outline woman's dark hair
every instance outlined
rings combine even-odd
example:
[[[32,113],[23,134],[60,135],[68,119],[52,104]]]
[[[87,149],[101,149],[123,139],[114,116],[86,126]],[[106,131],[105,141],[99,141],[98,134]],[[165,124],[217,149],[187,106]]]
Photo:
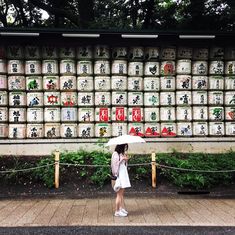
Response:
[[[118,145],[115,147],[115,151],[119,154],[124,154],[125,150],[128,150],[128,144],[120,144],[122,145]]]

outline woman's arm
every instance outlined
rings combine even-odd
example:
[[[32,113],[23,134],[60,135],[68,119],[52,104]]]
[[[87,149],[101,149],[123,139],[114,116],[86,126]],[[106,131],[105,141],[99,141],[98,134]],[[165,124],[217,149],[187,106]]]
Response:
[[[111,163],[112,173],[113,175],[117,176],[118,174],[120,164],[124,159],[125,161],[125,157],[121,154],[120,155],[116,152],[115,151],[112,155]]]

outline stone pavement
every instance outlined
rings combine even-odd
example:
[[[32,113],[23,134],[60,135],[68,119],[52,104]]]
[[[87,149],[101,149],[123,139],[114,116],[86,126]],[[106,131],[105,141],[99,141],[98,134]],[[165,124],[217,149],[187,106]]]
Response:
[[[114,212],[114,196],[103,197],[90,199],[34,199],[8,200],[4,199],[0,200],[0,227],[33,226],[84,226],[88,225],[101,226],[131,226],[135,225],[154,226],[205,226],[235,226],[235,200],[231,199],[188,197],[160,197],[156,196],[142,197],[131,197],[127,196],[126,201],[126,206],[129,212],[129,216],[125,218],[118,218],[113,216]]]

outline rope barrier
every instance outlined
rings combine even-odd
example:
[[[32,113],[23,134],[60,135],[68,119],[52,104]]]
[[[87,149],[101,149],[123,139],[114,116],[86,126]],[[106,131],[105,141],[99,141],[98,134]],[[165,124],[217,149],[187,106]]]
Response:
[[[87,167],[110,167],[110,165],[94,165],[84,164],[80,164],[64,163],[60,163],[60,165],[68,166],[72,166]],[[151,163],[140,163],[138,164],[128,164],[128,168],[130,166],[144,166],[151,165]]]

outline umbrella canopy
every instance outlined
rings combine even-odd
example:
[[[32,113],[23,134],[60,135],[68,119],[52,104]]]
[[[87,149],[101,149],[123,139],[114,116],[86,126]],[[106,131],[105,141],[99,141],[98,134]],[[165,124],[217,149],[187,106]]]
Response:
[[[120,136],[110,139],[106,145],[107,146],[118,145],[123,144],[140,143],[145,143],[146,141],[142,138],[138,136],[127,135],[123,135],[121,136]]]

